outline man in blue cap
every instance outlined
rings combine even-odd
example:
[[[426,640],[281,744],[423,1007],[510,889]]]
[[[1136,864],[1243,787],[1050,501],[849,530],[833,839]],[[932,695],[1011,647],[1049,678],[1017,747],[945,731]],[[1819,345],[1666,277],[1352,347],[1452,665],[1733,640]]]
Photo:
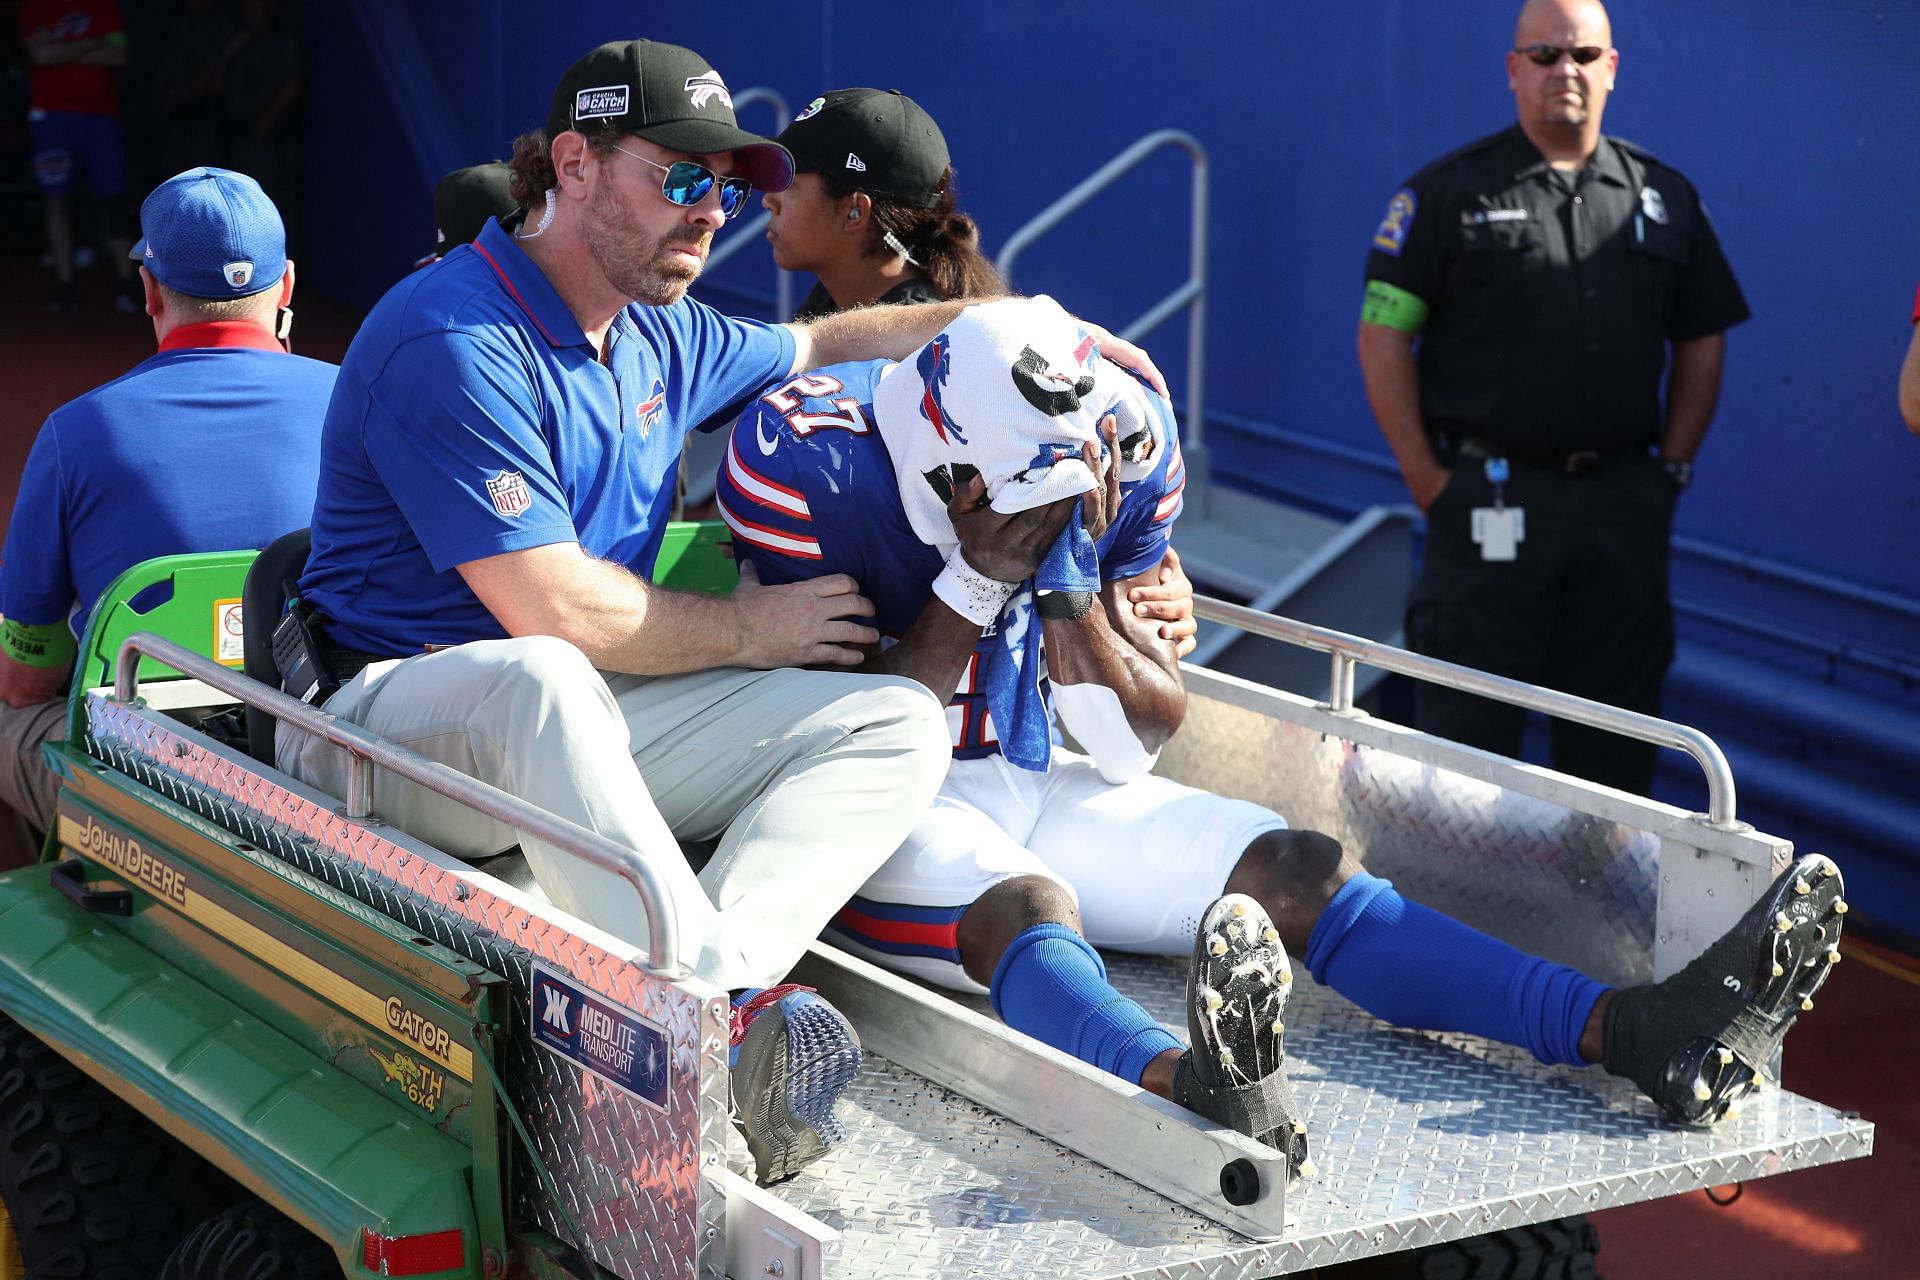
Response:
[[[131,371],[59,408],[45,421],[26,462],[0,565],[0,799],[42,832],[51,822],[57,785],[41,758],[40,745],[62,729],[63,692],[94,603],[113,578],[138,561],[161,555],[259,547],[308,521],[316,486],[320,430],[337,366],[289,354],[285,346],[295,275],[279,213],[254,179],[225,169],[197,168],[171,178],[148,196],[141,209],[142,240],[132,248],[159,351]]]

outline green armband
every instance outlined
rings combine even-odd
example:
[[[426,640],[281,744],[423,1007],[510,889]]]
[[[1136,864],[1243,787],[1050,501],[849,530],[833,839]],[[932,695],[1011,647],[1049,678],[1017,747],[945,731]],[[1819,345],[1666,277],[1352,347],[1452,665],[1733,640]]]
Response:
[[[1424,326],[1429,312],[1428,306],[1422,299],[1410,292],[1380,280],[1370,279],[1367,283],[1361,318],[1362,322],[1374,324],[1410,333],[1419,333]]]
[[[0,646],[7,657],[26,666],[44,669],[62,669],[71,665],[77,653],[77,643],[65,623],[27,624],[10,619],[0,622]]]

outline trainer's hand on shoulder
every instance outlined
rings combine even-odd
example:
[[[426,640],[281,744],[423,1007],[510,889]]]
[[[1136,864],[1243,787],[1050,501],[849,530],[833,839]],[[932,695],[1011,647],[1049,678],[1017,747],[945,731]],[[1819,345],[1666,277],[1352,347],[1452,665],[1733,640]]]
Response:
[[[947,509],[967,563],[977,572],[1002,582],[1017,583],[1030,578],[1081,504],[1080,497],[1063,498],[1047,505],[1006,516],[988,506],[984,481],[975,475],[959,486]]]
[[[1094,337],[1101,355],[1137,375],[1162,396],[1168,395],[1165,378],[1144,349],[1092,322],[1077,317],[1079,323]]]
[[[859,591],[857,582],[846,574],[833,574],[790,584],[762,585],[753,563],[743,560],[740,565],[740,581],[731,597],[740,626],[739,664],[762,669],[829,665],[858,666],[865,658],[861,647],[877,644],[880,636],[875,629],[851,619],[872,617],[875,608]]]

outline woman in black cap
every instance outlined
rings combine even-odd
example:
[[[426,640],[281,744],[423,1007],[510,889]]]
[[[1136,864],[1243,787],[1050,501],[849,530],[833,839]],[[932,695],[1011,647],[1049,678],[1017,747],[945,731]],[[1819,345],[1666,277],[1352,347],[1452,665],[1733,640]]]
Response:
[[[814,272],[820,279],[795,314],[800,321],[855,306],[997,296],[1007,292],[1002,279],[980,251],[977,224],[956,206],[948,147],[938,125],[920,106],[897,91],[856,88],[835,90],[813,100],[777,139],[794,157],[795,179],[791,189],[763,197],[771,218],[767,234],[777,264],[785,270]]]

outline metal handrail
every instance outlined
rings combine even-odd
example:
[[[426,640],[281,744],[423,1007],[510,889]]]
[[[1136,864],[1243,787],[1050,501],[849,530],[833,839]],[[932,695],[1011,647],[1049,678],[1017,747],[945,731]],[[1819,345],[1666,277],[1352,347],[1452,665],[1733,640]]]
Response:
[[[1718,745],[1704,733],[1691,727],[1407,651],[1361,637],[1196,594],[1193,612],[1200,619],[1227,624],[1254,634],[1332,655],[1328,710],[1341,714],[1354,714],[1354,668],[1359,663],[1624,735],[1638,740],[1687,752],[1702,768],[1708,789],[1708,821],[1718,827],[1736,826],[1736,792],[1730,765]]]
[[[1018,257],[1030,245],[1138,165],[1151,153],[1170,146],[1184,150],[1193,162],[1189,278],[1118,334],[1136,342],[1183,308],[1189,309],[1187,404],[1181,427],[1181,444],[1190,477],[1208,475],[1205,445],[1205,298],[1208,287],[1208,253],[1209,161],[1202,143],[1184,130],[1164,129],[1142,137],[1018,229],[1003,247],[994,265],[1011,286]],[[1203,510],[1205,504],[1204,485],[1189,485],[1188,498]]]
[[[679,925],[670,890],[655,868],[636,852],[482,781],[402,747],[152,633],[138,632],[128,637],[118,650],[113,697],[128,704],[137,696],[139,659],[146,655],[209,686],[346,750],[351,758],[345,816],[359,820],[371,817],[372,770],[375,766],[442,795],[625,879],[638,893],[648,929],[646,968],[669,977],[685,973],[679,961]]]
[[[749,222],[730,226],[725,240],[716,240],[708,254],[705,268],[710,269],[725,261],[758,239],[770,222],[771,214],[764,209]],[[789,117],[787,101],[770,87],[754,86],[733,95],[733,105],[736,115],[748,105],[761,102],[769,104],[775,113],[776,125],[783,125]],[[791,319],[793,312],[792,275],[776,265],[775,320],[783,322]]]

